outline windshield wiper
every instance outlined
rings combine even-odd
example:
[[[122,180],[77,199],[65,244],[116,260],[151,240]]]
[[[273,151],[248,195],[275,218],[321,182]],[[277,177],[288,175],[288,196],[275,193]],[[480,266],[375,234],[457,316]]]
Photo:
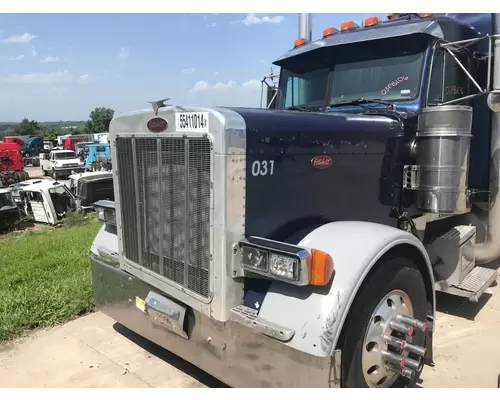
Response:
[[[285,109],[285,110],[296,111],[318,111],[322,109],[322,107],[320,106],[308,106],[310,107],[302,106],[291,106],[286,108]]]
[[[353,105],[364,104],[373,103],[386,105],[390,106],[394,111],[396,108],[396,104],[393,102],[388,101],[379,99],[371,99],[369,100],[361,98],[354,100],[350,101],[341,103],[334,103],[329,105],[329,107],[338,106],[344,106]]]

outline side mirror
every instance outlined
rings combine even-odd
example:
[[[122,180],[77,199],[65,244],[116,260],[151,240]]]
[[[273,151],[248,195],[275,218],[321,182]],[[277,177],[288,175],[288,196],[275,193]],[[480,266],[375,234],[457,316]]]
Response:
[[[500,91],[495,91],[490,93],[489,93],[487,97],[487,104],[491,111],[495,113],[499,113],[500,111]]]
[[[274,87],[267,87],[266,100],[266,108],[271,109],[276,109],[277,104],[276,103],[277,96],[278,92],[278,88]]]

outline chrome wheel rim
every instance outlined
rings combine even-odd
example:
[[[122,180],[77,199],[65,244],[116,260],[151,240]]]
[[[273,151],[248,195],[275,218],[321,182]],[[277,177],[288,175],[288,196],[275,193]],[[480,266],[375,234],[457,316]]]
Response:
[[[364,379],[369,387],[376,388],[385,388],[391,386],[399,376],[386,368],[387,363],[382,356],[382,351],[387,351],[388,347],[384,340],[384,335],[393,336],[411,342],[411,336],[404,336],[392,330],[390,326],[391,321],[396,321],[397,315],[405,315],[413,317],[413,307],[410,298],[404,291],[398,290],[394,290],[385,295],[376,307],[370,318],[369,323],[364,336],[362,352],[362,367]]]

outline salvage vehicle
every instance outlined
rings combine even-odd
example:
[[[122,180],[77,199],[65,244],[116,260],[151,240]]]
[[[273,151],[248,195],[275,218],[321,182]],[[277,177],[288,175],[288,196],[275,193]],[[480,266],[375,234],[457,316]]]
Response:
[[[76,198],[64,184],[48,180],[41,180],[22,187],[19,192],[22,203],[21,207],[28,218],[34,222],[42,223],[51,225],[55,225],[61,222],[68,213],[76,210]]]
[[[27,158],[37,156],[40,152],[40,151],[44,149],[44,143],[43,138],[38,136],[34,136],[24,141],[21,150],[23,154],[23,156]]]
[[[95,143],[93,142],[83,141],[75,144],[75,153],[79,156],[85,158],[85,157],[88,153],[88,147],[89,145]]]
[[[69,186],[71,192],[76,196],[77,209],[84,211],[94,209],[93,204],[100,200],[107,200],[114,201],[113,177],[111,172],[103,171],[98,171],[94,172],[87,172],[68,176],[70,181]]]
[[[85,166],[86,170],[91,171],[108,171],[112,169],[111,158],[111,152],[109,144],[105,143],[106,144],[92,144],[88,146],[88,150],[87,155],[85,159]]]
[[[66,177],[76,172],[80,172],[84,171],[84,162],[78,157],[74,151],[68,150],[54,150],[49,153],[47,158],[44,157],[40,159],[40,164],[44,175],[51,175],[56,180],[62,176]]]
[[[500,256],[500,175],[498,157],[500,142],[500,14],[391,14],[386,21],[373,16],[358,24],[351,20],[324,30],[322,39],[311,41],[311,15],[300,14],[300,34],[293,47],[273,63],[281,69],[275,109],[165,105],[165,100],[152,102],[152,109],[118,115],[111,120],[109,137],[112,150],[115,202],[96,202],[96,215],[105,223],[91,246],[90,257],[96,306],[119,323],[185,359],[229,385],[241,387],[413,387],[425,365],[433,365],[432,345],[437,290],[475,302],[497,278],[497,270],[486,265]]]
[[[23,157],[21,151],[21,146],[14,142],[0,142],[0,187],[2,186],[6,187],[14,183],[23,181],[29,179],[29,175],[24,169]]]
[[[10,230],[18,226],[21,220],[21,215],[20,211],[15,202],[12,196],[10,188],[0,188],[0,231]]]

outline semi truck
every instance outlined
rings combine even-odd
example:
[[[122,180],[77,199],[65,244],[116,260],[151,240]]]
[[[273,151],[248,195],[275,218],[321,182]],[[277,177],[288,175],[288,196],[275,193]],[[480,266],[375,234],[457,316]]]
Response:
[[[425,365],[433,365],[432,345],[437,291],[476,302],[498,275],[493,263],[500,255],[499,147],[500,133],[500,14],[390,14],[387,19],[372,17],[326,28],[321,38],[311,40],[311,14],[299,14],[299,39],[273,64],[280,68],[277,96],[272,109],[167,105],[164,100],[152,102],[152,108],[115,116],[110,125],[109,138],[112,152],[115,200],[95,204],[97,217],[104,222],[91,247],[90,257],[96,306],[126,327],[174,353],[233,387],[413,387]]]
[[[6,187],[12,184],[20,182],[29,179],[29,174],[24,169],[23,156],[21,150],[21,146],[17,143],[12,141],[10,142],[0,142],[0,187],[4,186]]]

